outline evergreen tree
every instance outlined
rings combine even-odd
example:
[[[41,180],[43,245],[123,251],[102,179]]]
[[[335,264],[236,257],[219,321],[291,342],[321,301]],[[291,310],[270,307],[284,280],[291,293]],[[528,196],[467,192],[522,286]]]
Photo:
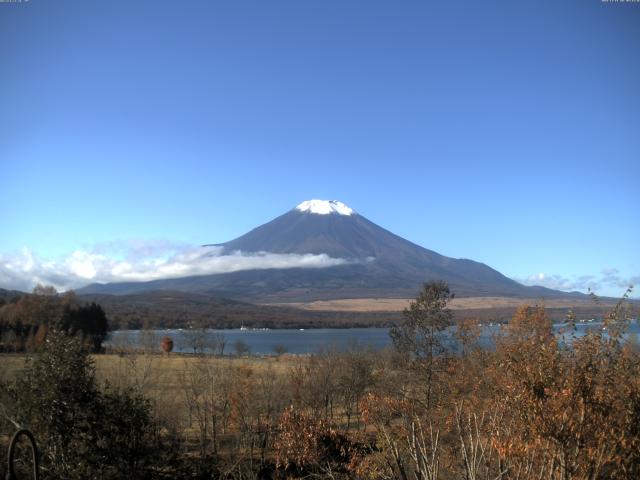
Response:
[[[434,375],[434,364],[435,356],[444,352],[440,333],[452,323],[452,313],[446,306],[453,297],[446,282],[440,281],[432,281],[424,284],[422,290],[416,299],[403,311],[404,323],[391,327],[390,336],[396,349],[402,354],[411,367],[421,372],[420,377],[424,379],[425,401],[427,410],[431,405]]]
[[[102,343],[106,338],[108,331],[108,327],[106,315],[101,306],[93,302],[91,304],[81,305],[70,304],[66,306],[59,321],[56,322],[56,327],[69,335],[80,335],[86,339],[94,352],[100,351]]]

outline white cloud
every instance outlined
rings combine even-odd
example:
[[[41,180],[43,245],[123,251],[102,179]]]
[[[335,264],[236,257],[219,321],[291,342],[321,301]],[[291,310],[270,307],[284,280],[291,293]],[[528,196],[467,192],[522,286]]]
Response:
[[[221,246],[196,247],[166,242],[116,242],[107,244],[101,244],[89,250],[77,250],[66,256],[55,260],[40,258],[27,248],[10,255],[0,255],[0,288],[29,291],[37,284],[52,285],[60,290],[81,287],[94,282],[101,283],[131,281],[144,281],[191,276],[234,272],[244,270],[279,268],[322,268],[346,264],[349,260],[329,257],[325,254],[278,254],[265,252],[245,253],[239,251],[223,255]]]
[[[585,275],[568,277],[557,274],[551,274],[543,272],[537,273],[530,275],[524,279],[515,279],[526,285],[535,285],[565,291],[577,291],[586,292],[590,290],[597,293],[602,292],[606,295],[612,295],[616,296],[623,293],[629,285],[637,285],[640,281],[640,276],[633,276],[626,278],[621,275],[618,269],[614,268],[605,268],[597,275]]]

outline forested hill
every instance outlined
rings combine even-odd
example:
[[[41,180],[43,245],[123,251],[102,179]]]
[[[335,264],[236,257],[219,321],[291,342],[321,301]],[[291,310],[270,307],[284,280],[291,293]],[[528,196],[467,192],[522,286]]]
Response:
[[[20,297],[26,293],[15,290],[9,290],[0,288],[0,305],[11,302],[16,300]]]
[[[18,352],[23,351],[36,351],[43,343],[51,330],[57,330],[72,336],[79,336],[92,351],[99,351],[108,331],[107,317],[102,307],[94,302],[84,302],[71,291],[60,294],[52,287],[37,286],[31,294],[2,291],[0,298],[0,351]]]

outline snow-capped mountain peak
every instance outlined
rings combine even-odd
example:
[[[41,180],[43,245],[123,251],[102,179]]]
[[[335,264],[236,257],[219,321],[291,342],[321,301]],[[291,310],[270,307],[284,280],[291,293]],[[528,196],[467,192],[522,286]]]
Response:
[[[300,203],[295,209],[301,212],[305,212],[323,215],[335,213],[348,216],[354,214],[354,210],[349,207],[345,204],[339,201],[333,200],[324,200],[312,199]]]

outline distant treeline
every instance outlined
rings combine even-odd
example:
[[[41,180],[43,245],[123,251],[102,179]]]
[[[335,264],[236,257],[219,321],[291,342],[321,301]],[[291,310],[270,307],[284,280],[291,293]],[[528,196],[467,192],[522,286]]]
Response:
[[[7,352],[13,352],[36,351],[43,343],[52,328],[73,336],[79,336],[86,345],[94,352],[99,351],[108,331],[107,317],[101,306],[94,302],[86,303],[80,302],[73,292],[67,292],[61,295],[52,287],[37,286],[31,294],[25,294],[0,297],[0,351]]]
[[[49,325],[50,318],[61,315],[60,305],[68,304],[80,309],[79,315],[86,315],[86,305],[97,304],[104,310],[110,330],[124,329],[175,328],[238,328],[243,325],[249,328],[331,328],[390,327],[402,320],[402,312],[362,312],[312,311],[282,306],[258,305],[236,300],[206,295],[171,291],[155,291],[129,295],[75,295],[70,292],[63,294],[53,293],[50,287],[39,287],[31,294],[0,289],[0,332],[8,332],[10,345],[24,340],[23,350],[30,337],[35,337],[40,324]],[[483,322],[505,322],[515,314],[515,307],[499,307],[458,310],[453,311],[453,321],[458,322],[471,318]],[[590,306],[581,305],[571,309],[578,318],[601,318],[613,305],[595,303]],[[44,315],[37,308],[11,307],[3,309],[2,305],[44,304],[48,302],[59,305],[52,312]],[[547,308],[546,311],[552,321],[562,321],[566,318],[569,308]],[[21,312],[22,320],[16,324],[15,311]],[[23,318],[35,312],[42,318]],[[28,299],[33,295],[46,298]],[[84,334],[95,335],[90,329]],[[7,329],[5,325],[16,325]],[[11,331],[16,336],[13,340]]]
[[[375,327],[388,327],[401,319],[401,312],[356,312],[310,311],[281,306],[259,305],[217,297],[179,292],[153,291],[134,295],[83,295],[78,297],[85,301],[95,302],[103,306],[109,320],[110,327],[114,329],[173,328],[200,327],[221,329],[230,328],[238,328],[243,325],[250,328],[318,328]]]
[[[200,327],[221,329],[245,327],[252,328],[346,328],[369,327],[389,327],[396,324],[402,320],[402,312],[370,312],[312,311],[283,306],[259,305],[218,297],[181,292],[153,291],[131,295],[83,295],[78,297],[87,302],[95,302],[101,305],[107,314],[111,329],[176,328]],[[453,321],[459,322],[469,318],[484,322],[507,322],[515,313],[517,307],[499,307],[458,310],[453,311]],[[579,318],[600,318],[613,306],[609,303],[576,306],[571,310]],[[570,308],[546,308],[547,313],[552,321],[564,321]]]

